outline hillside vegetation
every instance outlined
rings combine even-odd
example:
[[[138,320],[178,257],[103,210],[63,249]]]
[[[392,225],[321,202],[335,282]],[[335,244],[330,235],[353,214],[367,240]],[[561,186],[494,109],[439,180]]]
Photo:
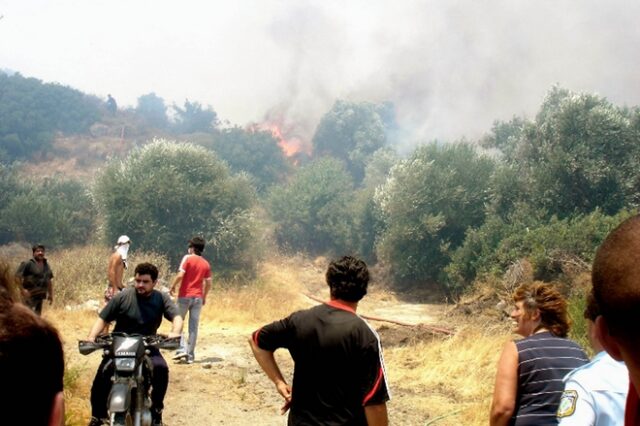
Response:
[[[169,106],[153,92],[139,97],[136,107],[109,111],[103,101],[64,86],[4,73],[0,79],[0,145],[5,152],[0,158],[0,244],[40,242],[57,249],[99,242],[107,246],[122,233],[133,234],[135,249],[161,252],[174,265],[190,235],[204,235],[221,276],[239,283],[252,281],[264,254],[276,252],[328,257],[348,253],[357,254],[384,271],[387,284],[400,290],[429,290],[451,300],[471,289],[476,282],[494,283],[498,290],[507,272],[521,261],[530,262],[534,279],[571,283],[567,270],[576,265],[589,266],[596,247],[613,226],[636,211],[640,197],[640,109],[619,107],[596,95],[551,87],[534,119],[516,116],[508,122],[497,121],[481,140],[418,142],[412,151],[401,154],[396,150],[400,129],[395,121],[393,104],[337,100],[319,123],[308,149],[300,150],[272,123],[244,128],[221,121],[213,108],[194,101]]]

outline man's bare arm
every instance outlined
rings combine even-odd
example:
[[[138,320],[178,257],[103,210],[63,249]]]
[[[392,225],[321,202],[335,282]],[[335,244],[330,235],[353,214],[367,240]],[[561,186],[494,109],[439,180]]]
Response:
[[[386,406],[386,402],[381,404],[371,405],[364,407],[368,426],[388,426],[388,415]]]
[[[172,323],[172,329],[170,333],[169,332],[169,337],[177,337],[181,335],[183,326],[183,319],[180,315],[176,315],[173,320]]]
[[[184,274],[184,271],[179,271],[174,278],[172,285],[170,289],[170,294],[171,296],[175,296],[175,292],[180,288]]]
[[[95,341],[96,338],[105,327],[107,323],[99,317],[98,317],[96,321],[92,327],[87,337],[88,342],[89,341]]]
[[[249,337],[249,343],[254,355],[254,356],[264,372],[275,385],[278,392],[285,400],[285,404],[281,410],[282,414],[286,413],[291,403],[291,387],[286,382],[276,361],[275,360],[273,352],[262,349],[254,342],[253,338]]]

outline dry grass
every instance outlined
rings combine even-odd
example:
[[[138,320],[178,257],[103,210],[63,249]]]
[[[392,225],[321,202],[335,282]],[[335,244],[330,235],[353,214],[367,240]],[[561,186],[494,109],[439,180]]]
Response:
[[[450,338],[411,339],[405,346],[385,347],[385,360],[393,399],[389,405],[392,424],[441,425],[477,425],[486,424],[493,387],[496,363],[503,343],[512,338],[504,328],[494,325],[466,325],[457,323],[458,332]],[[203,326],[227,327],[231,330],[248,330],[270,321],[284,317],[294,310],[310,306],[310,301],[301,294],[307,292],[323,298],[327,296],[323,275],[326,265],[326,259],[312,261],[302,258],[274,258],[260,266],[258,278],[249,285],[242,286],[216,281],[202,315]],[[66,311],[59,304],[57,309],[45,309],[45,316],[59,328],[63,337],[67,356],[66,389],[67,425],[76,426],[89,417],[90,407],[88,397],[92,381],[100,356],[81,357],[77,352],[77,340],[85,337],[96,317],[96,313],[89,311]],[[71,301],[81,301],[88,297],[94,297],[103,290],[108,249],[90,247],[49,254],[56,277],[57,291]],[[370,296],[371,302],[394,299],[394,295],[373,286]],[[169,324],[165,321],[160,331],[167,332]],[[408,423],[400,419],[419,419]],[[137,255],[135,261],[143,260]],[[164,274],[173,275],[165,270]]]
[[[489,407],[492,395],[496,364],[503,344],[511,337],[507,334],[494,332],[475,326],[464,326],[453,336],[447,339],[418,342],[405,347],[385,349],[385,359],[391,384],[402,397],[392,401],[391,406],[396,411],[416,410],[424,419],[425,424],[452,425],[482,425],[487,423]]]
[[[301,257],[288,258],[274,257],[270,261],[260,264],[257,279],[248,285],[236,285],[227,282],[215,283],[212,292],[209,297],[210,303],[205,309],[204,317],[209,318],[218,323],[245,324],[256,325],[282,318],[295,310],[308,307],[308,301],[300,294],[310,288],[319,290],[324,289],[323,275],[324,265],[319,266]]]

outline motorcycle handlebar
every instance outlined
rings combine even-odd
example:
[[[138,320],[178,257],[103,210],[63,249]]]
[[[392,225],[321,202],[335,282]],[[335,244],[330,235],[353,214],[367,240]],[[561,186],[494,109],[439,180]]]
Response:
[[[136,336],[123,333],[109,333],[111,334],[101,335],[97,337],[95,342],[83,340],[78,340],[78,346],[79,352],[83,355],[87,355],[99,349],[105,349],[109,347],[113,341],[113,336]],[[164,335],[157,334],[157,335],[142,336],[146,347],[155,347],[161,349],[165,349],[174,350],[180,348],[180,337],[168,337]]]

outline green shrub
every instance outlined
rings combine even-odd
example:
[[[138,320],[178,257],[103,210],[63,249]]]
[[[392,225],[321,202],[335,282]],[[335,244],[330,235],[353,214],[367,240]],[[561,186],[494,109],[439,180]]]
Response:
[[[143,148],[135,150],[124,161],[111,161],[97,178],[95,188],[95,197],[105,220],[104,229],[108,241],[113,241],[121,234],[128,234],[137,249],[162,253],[176,266],[186,251],[187,240],[195,235],[202,235],[207,242],[204,255],[219,274],[236,274],[240,268],[245,273],[254,271],[257,263],[258,249],[254,243],[258,240],[252,212],[255,201],[255,192],[244,175],[231,175],[227,166],[210,151],[190,144],[179,144],[161,140],[157,140]]]
[[[354,229],[354,220],[352,212],[353,192],[352,179],[340,161],[332,158],[323,158],[303,167],[288,185],[276,187],[270,192],[267,203],[270,216],[275,225],[275,236],[280,247],[293,250],[298,250],[313,254],[331,254],[351,252],[356,248],[352,237]]]

